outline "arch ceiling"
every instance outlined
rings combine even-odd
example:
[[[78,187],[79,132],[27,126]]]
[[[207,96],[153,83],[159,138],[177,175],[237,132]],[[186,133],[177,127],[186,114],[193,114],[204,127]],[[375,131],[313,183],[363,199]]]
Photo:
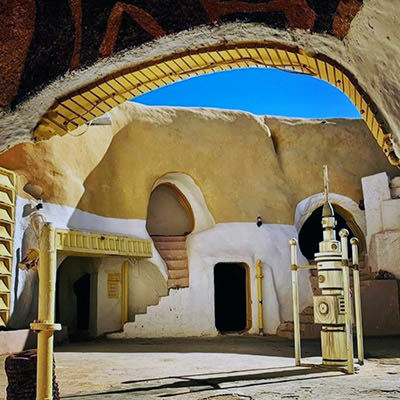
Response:
[[[377,11],[378,0],[249,0],[245,1],[227,0],[128,0],[124,1],[106,0],[62,0],[55,2],[40,0],[11,0],[0,7],[0,104],[3,109],[4,122],[0,124],[0,129],[7,133],[3,139],[8,143],[13,143],[12,136],[18,132],[18,123],[31,131],[36,124],[34,139],[42,139],[71,130],[128,99],[152,89],[186,77],[208,72],[247,66],[267,66],[291,69],[327,80],[347,94],[357,107],[392,164],[400,164],[393,149],[392,132],[386,117],[397,126],[397,119],[390,113],[396,108],[379,97],[378,107],[367,93],[370,81],[366,80],[368,88],[364,90],[355,77],[357,59],[350,48],[353,22],[362,12],[368,16],[371,11]],[[178,49],[167,49],[165,43],[168,38],[177,38],[181,32],[200,29],[209,25],[214,32],[233,21],[241,25],[263,27],[266,40],[233,40],[221,37],[219,43],[195,44],[187,42]],[[124,52],[153,43],[163,43],[165,48],[157,57],[130,59],[129,65],[117,65],[90,78],[84,73],[107,60],[111,63]],[[61,89],[53,83],[74,78],[76,84],[64,85]],[[336,45],[339,60],[327,56]],[[379,4],[386,3],[395,8],[395,0],[379,0]],[[393,18],[389,6],[387,15],[377,14],[382,19]],[[32,98],[43,98],[32,111]],[[312,42],[318,43],[318,49],[309,48]],[[385,21],[379,20],[378,27],[385,27]],[[353,68],[341,67],[347,62]],[[87,78],[79,80],[75,77],[80,75]],[[23,111],[26,121],[21,123]],[[365,60],[358,56],[359,63]]]

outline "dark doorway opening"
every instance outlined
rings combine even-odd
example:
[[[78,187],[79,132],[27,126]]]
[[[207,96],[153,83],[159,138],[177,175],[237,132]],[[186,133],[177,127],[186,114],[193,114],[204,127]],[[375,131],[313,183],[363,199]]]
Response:
[[[302,254],[309,260],[313,260],[315,253],[319,252],[319,244],[323,239],[323,229],[321,224],[322,218],[322,205],[313,211],[313,212],[305,222],[302,227],[299,233],[299,244]],[[334,205],[335,216],[337,223],[337,225],[335,229],[338,240],[340,240],[338,234],[343,227],[349,231],[348,244],[349,248],[351,248],[350,239],[355,236],[352,230],[347,223],[345,219],[337,210]]]
[[[96,335],[95,328],[93,324],[96,311],[96,283],[97,275],[92,273],[92,269],[89,260],[78,257],[67,257],[57,269],[56,292],[56,320],[68,331],[68,337],[70,341],[82,341],[90,339]]]
[[[247,326],[247,274],[246,265],[241,263],[217,263],[214,268],[214,282],[215,304],[215,324],[218,331],[222,333],[235,332],[240,332],[246,330]]]
[[[73,290],[76,297],[76,328],[78,333],[85,335],[89,335],[90,311],[90,274],[85,274],[73,284]]]

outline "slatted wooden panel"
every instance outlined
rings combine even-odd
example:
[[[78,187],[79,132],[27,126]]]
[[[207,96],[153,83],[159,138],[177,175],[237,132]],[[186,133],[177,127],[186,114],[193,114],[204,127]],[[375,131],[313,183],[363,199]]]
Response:
[[[8,322],[10,314],[11,277],[13,257],[13,240],[14,230],[15,208],[15,192],[16,178],[14,173],[3,168],[0,168],[0,326],[6,326]]]
[[[393,150],[389,128],[368,95],[362,91],[355,78],[332,60],[322,56],[306,54],[296,48],[284,47],[269,43],[251,42],[253,43],[231,43],[213,47],[202,48],[173,54],[167,57],[153,59],[146,63],[142,63],[112,74],[88,85],[56,101],[40,120],[34,133],[34,139],[39,140],[47,139],[55,135],[62,135],[99,116],[120,104],[139,95],[182,79],[207,73],[237,68],[254,67],[271,67],[290,70],[314,76],[329,82],[347,95],[359,111],[378,143],[393,165],[399,165],[400,161],[396,156]]]
[[[139,258],[148,258],[152,257],[152,245],[150,240],[139,239],[135,238],[102,233],[57,229],[56,232],[56,249],[66,254],[74,255],[95,256],[123,256]]]

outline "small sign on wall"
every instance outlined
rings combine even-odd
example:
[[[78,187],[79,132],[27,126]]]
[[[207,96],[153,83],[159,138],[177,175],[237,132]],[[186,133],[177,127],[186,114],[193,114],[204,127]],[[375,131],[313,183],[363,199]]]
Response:
[[[120,282],[121,278],[120,273],[109,273],[107,276],[107,290],[108,298],[111,299],[117,299],[119,298],[120,286]]]

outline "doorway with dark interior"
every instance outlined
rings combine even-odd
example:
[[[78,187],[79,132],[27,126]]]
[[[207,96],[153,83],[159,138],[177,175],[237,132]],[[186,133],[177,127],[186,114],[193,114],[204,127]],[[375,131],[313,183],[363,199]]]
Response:
[[[91,324],[95,310],[94,295],[97,281],[93,280],[94,276],[89,259],[78,257],[67,257],[58,268],[56,286],[56,318],[68,331],[68,336],[70,341],[79,341],[86,340],[96,335]]]
[[[313,260],[315,257],[315,253],[319,252],[319,244],[323,239],[323,232],[321,223],[322,219],[322,205],[314,210],[304,223],[299,232],[299,246],[302,253],[308,260]],[[349,248],[351,248],[350,241],[351,237],[359,237],[361,253],[363,249],[363,236],[360,229],[355,225],[354,221],[350,221],[344,217],[345,212],[342,211],[340,207],[333,205],[336,220],[337,224],[335,229],[338,240],[339,240],[339,233],[341,229],[345,229],[349,230],[348,243]]]
[[[87,273],[73,283],[73,291],[75,295],[76,299],[76,332],[78,336],[89,336],[90,312],[90,291],[91,275]]]
[[[243,263],[217,263],[214,268],[214,289],[215,311],[215,326],[220,333],[237,333],[245,331],[248,327],[248,303],[247,299],[248,293],[247,284],[247,265]]]

